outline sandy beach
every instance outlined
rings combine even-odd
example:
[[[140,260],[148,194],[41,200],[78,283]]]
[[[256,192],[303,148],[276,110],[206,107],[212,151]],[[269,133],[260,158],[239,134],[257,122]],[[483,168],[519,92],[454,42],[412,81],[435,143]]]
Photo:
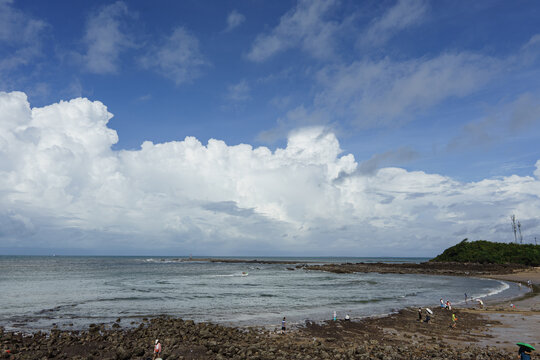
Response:
[[[524,341],[538,346],[538,325],[540,321],[539,301],[540,269],[536,268],[501,274],[485,274],[486,277],[515,281],[531,280],[534,284],[534,291],[525,294],[525,287],[523,297],[502,303],[486,303],[483,309],[470,303],[450,311],[438,307],[435,298],[432,309],[434,313],[429,323],[419,321],[417,309],[403,309],[394,314],[382,317],[309,323],[281,335],[279,322],[269,328],[236,328],[166,317],[148,319],[139,324],[130,324],[128,319],[119,319],[111,326],[96,324],[84,331],[74,331],[62,329],[52,329],[50,333],[19,334],[0,330],[3,359],[146,359],[152,357],[152,345],[157,337],[163,345],[162,359],[415,359],[508,359],[517,355],[516,341]],[[458,319],[456,328],[452,328],[451,314],[456,313]]]

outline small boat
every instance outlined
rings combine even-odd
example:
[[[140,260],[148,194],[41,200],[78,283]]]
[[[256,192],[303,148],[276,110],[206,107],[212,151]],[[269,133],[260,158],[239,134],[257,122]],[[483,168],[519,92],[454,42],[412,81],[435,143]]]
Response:
[[[247,272],[243,272],[242,271],[241,276],[248,276],[248,273]]]

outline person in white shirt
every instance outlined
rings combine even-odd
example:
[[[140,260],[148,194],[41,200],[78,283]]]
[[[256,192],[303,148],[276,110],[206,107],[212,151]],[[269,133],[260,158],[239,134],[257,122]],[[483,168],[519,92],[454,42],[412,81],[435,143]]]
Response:
[[[162,348],[161,344],[157,338],[155,341],[155,343],[153,356],[153,360],[160,357],[161,352]]]

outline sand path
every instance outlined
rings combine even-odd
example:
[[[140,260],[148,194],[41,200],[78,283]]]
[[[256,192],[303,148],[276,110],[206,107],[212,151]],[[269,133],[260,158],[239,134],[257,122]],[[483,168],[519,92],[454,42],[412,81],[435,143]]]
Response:
[[[524,284],[530,279],[533,284],[533,291],[529,293],[522,298],[495,304],[489,304],[485,310],[470,310],[482,314],[489,319],[500,324],[487,327],[486,334],[491,337],[481,341],[478,345],[485,345],[494,346],[511,350],[516,350],[515,342],[526,342],[540,349],[540,266],[532,269],[505,275],[491,275],[490,278],[509,281],[520,282]],[[512,302],[516,308],[509,307]]]

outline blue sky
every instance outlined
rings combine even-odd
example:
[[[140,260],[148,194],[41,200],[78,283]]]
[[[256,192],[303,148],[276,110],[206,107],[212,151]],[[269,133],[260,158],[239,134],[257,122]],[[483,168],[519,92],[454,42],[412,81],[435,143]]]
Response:
[[[403,248],[412,254],[417,241],[436,238],[426,254],[434,253],[464,234],[479,238],[505,239],[485,229],[506,223],[509,214],[517,212],[528,225],[529,237],[539,228],[534,214],[538,205],[537,180],[540,132],[540,5],[534,1],[498,1],[464,2],[410,0],[386,1],[165,1],[150,3],[146,1],[22,1],[0,0],[0,90],[6,93],[6,104],[16,102],[33,109],[57,106],[60,111],[49,120],[39,122],[33,113],[24,123],[43,132],[54,127],[59,113],[77,117],[69,107],[83,107],[90,122],[100,126],[100,135],[116,130],[117,141],[108,139],[104,151],[121,165],[114,171],[127,179],[125,155],[142,157],[141,145],[173,147],[163,158],[180,159],[174,144],[186,146],[185,137],[194,137],[207,152],[209,139],[223,140],[228,155],[217,166],[230,166],[219,173],[201,172],[198,182],[217,177],[232,187],[218,196],[210,190],[179,198],[173,190],[133,189],[147,194],[166,194],[188,211],[194,207],[220,212],[253,218],[238,225],[238,234],[252,234],[242,247],[233,246],[234,233],[215,241],[218,246],[202,245],[196,240],[203,225],[193,220],[191,230],[182,230],[157,248],[175,251],[207,252],[214,247],[223,253],[253,253],[262,246],[255,233],[277,221],[300,230],[302,223],[318,223],[321,216],[332,225],[324,230],[341,239],[332,254],[351,249],[360,253],[371,247],[352,231],[359,218],[381,231],[379,237],[393,236],[404,223],[372,214],[388,194],[355,213],[355,218],[343,218],[349,211],[340,206],[340,221],[320,214],[292,215],[300,204],[278,200],[259,181],[252,186],[268,195],[263,200],[238,191],[248,175],[228,164],[240,143],[270,151],[274,160],[296,140],[304,154],[337,154],[320,168],[326,172],[350,154],[355,163],[340,170],[350,178],[379,184],[386,171],[402,171],[454,183],[457,191],[487,184],[496,188],[516,187],[499,201],[506,204],[496,215],[482,212],[488,197],[476,200],[474,190],[464,202],[478,204],[467,211],[454,210],[458,203],[444,206],[445,217],[452,212],[452,225],[437,223],[441,233],[413,235]],[[86,237],[121,239],[127,232],[90,225],[90,219],[74,210],[69,213],[46,207],[37,212],[37,203],[29,204],[12,194],[37,195],[19,186],[30,179],[24,161],[47,154],[42,136],[35,152],[24,157],[12,142],[22,137],[5,138],[4,158],[15,154],[24,158],[17,168],[4,165],[5,176],[21,176],[4,190],[6,204],[0,213],[14,229],[31,228],[18,235],[5,231],[6,248],[93,248],[99,245],[88,240],[76,242],[44,240],[41,224],[49,215],[58,222],[46,237],[67,239],[74,230]],[[85,188],[76,181],[89,175],[88,168],[80,174],[62,174],[70,179],[55,202],[104,211],[100,204],[68,192],[66,188]],[[328,192],[339,191],[339,195],[327,195],[329,203],[347,202],[346,195],[396,193],[395,188],[346,191],[335,183],[342,175],[329,176]],[[285,243],[283,252],[299,253],[299,246],[312,246],[311,254],[324,254],[322,243],[311,241],[314,230],[297,236],[303,241]],[[402,211],[420,224],[418,205],[404,199]],[[93,111],[98,101],[114,116],[109,120]],[[68,158],[42,160],[70,167]],[[176,185],[186,180],[183,174],[163,173],[164,178],[178,176]],[[522,195],[531,208],[521,209],[517,197]],[[76,226],[58,220],[66,218],[80,219]],[[209,221],[219,231],[226,220]],[[150,251],[137,242],[132,252]],[[65,103],[74,98],[85,98],[87,103]],[[268,238],[268,253],[279,253]],[[335,235],[344,227],[352,230],[348,235]],[[55,143],[56,148],[74,150],[64,143]],[[151,171],[142,158],[137,160],[141,168]],[[531,182],[531,188],[524,191],[520,181]],[[141,239],[147,237],[149,229],[139,229]],[[283,188],[306,185],[284,182]],[[76,130],[61,129],[68,138]],[[381,254],[387,250],[373,250],[368,255]],[[26,99],[15,96],[13,92],[24,92]],[[423,205],[423,209],[434,204],[432,198]],[[77,161],[95,159],[87,154]],[[76,131],[88,131],[88,124]],[[262,170],[254,165],[253,174]]]

